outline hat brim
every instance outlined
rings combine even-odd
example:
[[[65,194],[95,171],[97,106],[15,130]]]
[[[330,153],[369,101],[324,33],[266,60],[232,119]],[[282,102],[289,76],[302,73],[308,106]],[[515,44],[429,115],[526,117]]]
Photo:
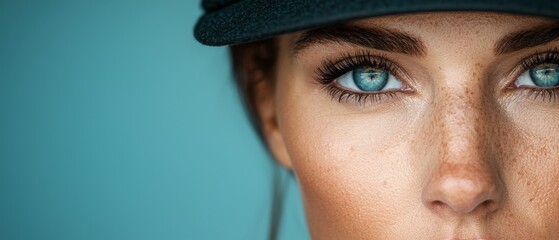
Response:
[[[432,0],[428,1],[404,0],[367,1],[361,0],[332,0],[328,1],[320,0],[305,1],[297,0],[245,0],[236,2],[212,12],[208,12],[201,17],[195,27],[194,32],[195,38],[201,43],[212,46],[233,45],[266,39],[282,34],[315,27],[370,17],[409,13],[437,11],[482,11],[501,12],[528,15],[540,16],[559,19],[559,3],[551,0],[538,1],[534,0],[511,0],[507,1],[473,0]]]

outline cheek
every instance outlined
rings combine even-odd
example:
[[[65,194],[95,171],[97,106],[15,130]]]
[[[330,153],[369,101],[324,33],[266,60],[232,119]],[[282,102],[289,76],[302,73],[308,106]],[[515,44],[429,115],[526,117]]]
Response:
[[[548,226],[549,233],[553,233],[559,225],[559,201],[557,197],[559,193],[559,125],[559,110],[555,109],[546,109],[534,104],[523,103],[516,105],[511,105],[508,110],[511,121],[510,127],[504,131],[511,133],[515,133],[513,137],[511,134],[500,134],[509,137],[502,142],[507,143],[502,147],[506,157],[503,165],[504,173],[508,182],[508,195],[515,211],[511,211],[515,218],[522,215],[536,226]]]
[[[375,113],[348,113],[347,107],[338,107],[339,103],[324,94],[298,94],[294,88],[282,94],[279,109],[279,122],[283,137],[302,191],[307,218],[311,230],[328,228],[328,231],[318,230],[312,236],[320,238],[319,234],[325,233],[346,236],[363,237],[381,234],[384,226],[394,225],[410,209],[418,209],[420,189],[417,177],[411,178],[406,176],[416,176],[409,153],[410,143],[402,139],[413,139],[412,132],[407,126],[414,125],[404,121],[410,117],[403,117],[405,109],[398,111],[392,110],[388,111],[380,110]]]

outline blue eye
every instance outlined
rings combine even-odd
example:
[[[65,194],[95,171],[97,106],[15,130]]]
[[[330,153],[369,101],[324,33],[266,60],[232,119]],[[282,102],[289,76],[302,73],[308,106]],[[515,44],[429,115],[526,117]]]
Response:
[[[543,88],[559,86],[559,64],[545,63],[547,64],[541,64],[534,67],[523,73],[515,82],[517,86],[528,86],[543,87]]]
[[[397,79],[391,74],[388,71],[376,68],[368,67],[361,67],[348,72],[341,76],[336,80],[339,85],[350,90],[357,92],[378,92],[393,89],[400,89],[402,85],[401,81]]]

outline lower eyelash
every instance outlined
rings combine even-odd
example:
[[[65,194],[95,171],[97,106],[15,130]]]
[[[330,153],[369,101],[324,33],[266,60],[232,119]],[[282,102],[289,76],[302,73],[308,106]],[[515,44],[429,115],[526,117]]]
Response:
[[[367,103],[374,103],[378,102],[382,100],[386,100],[398,97],[399,92],[392,91],[388,91],[372,93],[362,93],[350,91],[329,84],[325,86],[326,91],[332,96],[332,100],[336,100],[341,103],[348,102],[354,102],[363,107]]]
[[[535,100],[540,100],[545,102],[556,103],[559,101],[559,88],[531,88],[523,87],[518,90],[524,91],[522,92],[529,98],[531,98]]]

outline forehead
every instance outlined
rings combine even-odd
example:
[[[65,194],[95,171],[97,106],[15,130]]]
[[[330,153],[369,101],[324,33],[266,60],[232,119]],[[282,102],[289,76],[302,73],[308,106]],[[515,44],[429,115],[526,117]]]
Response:
[[[440,48],[441,44],[452,45],[456,52],[472,48],[485,48],[497,46],[506,36],[515,38],[516,34],[512,33],[526,32],[535,34],[522,35],[519,39],[523,41],[529,41],[537,35],[539,40],[534,42],[533,47],[548,38],[557,38],[558,22],[548,18],[492,12],[431,12],[429,13],[417,13],[377,17],[347,22],[341,24],[317,28],[319,32],[326,33],[321,35],[327,39],[331,36],[327,32],[341,28],[354,27],[365,29],[382,29],[415,39],[418,44],[423,45],[427,51]],[[281,48],[298,50],[300,40],[308,38],[310,32],[314,34],[317,30],[311,29],[279,37]],[[319,44],[306,44],[311,51],[325,51]],[[355,32],[341,34],[346,36],[332,42],[347,42],[347,36],[353,36]],[[325,42],[314,36],[314,43]],[[554,28],[550,31],[541,29],[545,26]],[[401,42],[397,39],[387,40],[392,43]],[[380,39],[371,39],[365,41],[376,41]],[[363,39],[368,39],[362,34],[356,35],[362,35]],[[523,45],[531,45],[531,42]]]
[[[548,24],[555,22],[554,20],[548,18],[504,13],[486,12],[430,12],[426,13],[416,13],[376,17],[354,21],[353,24],[359,25],[365,27],[383,27],[414,30],[418,28],[425,29],[445,27],[456,29],[465,29],[478,28],[482,26],[500,26],[498,27],[508,26],[511,28],[524,28],[537,25]]]
[[[543,25],[558,24],[557,20],[543,17],[491,12],[436,12],[414,13],[374,17],[347,22],[346,24],[370,28],[381,28],[394,30],[411,33],[418,35],[439,34],[437,35],[453,32],[469,32],[473,31],[481,35],[483,30],[489,30],[493,36],[508,34],[515,31]],[[286,42],[297,39],[304,31],[300,31],[291,34],[287,34],[282,36]]]

